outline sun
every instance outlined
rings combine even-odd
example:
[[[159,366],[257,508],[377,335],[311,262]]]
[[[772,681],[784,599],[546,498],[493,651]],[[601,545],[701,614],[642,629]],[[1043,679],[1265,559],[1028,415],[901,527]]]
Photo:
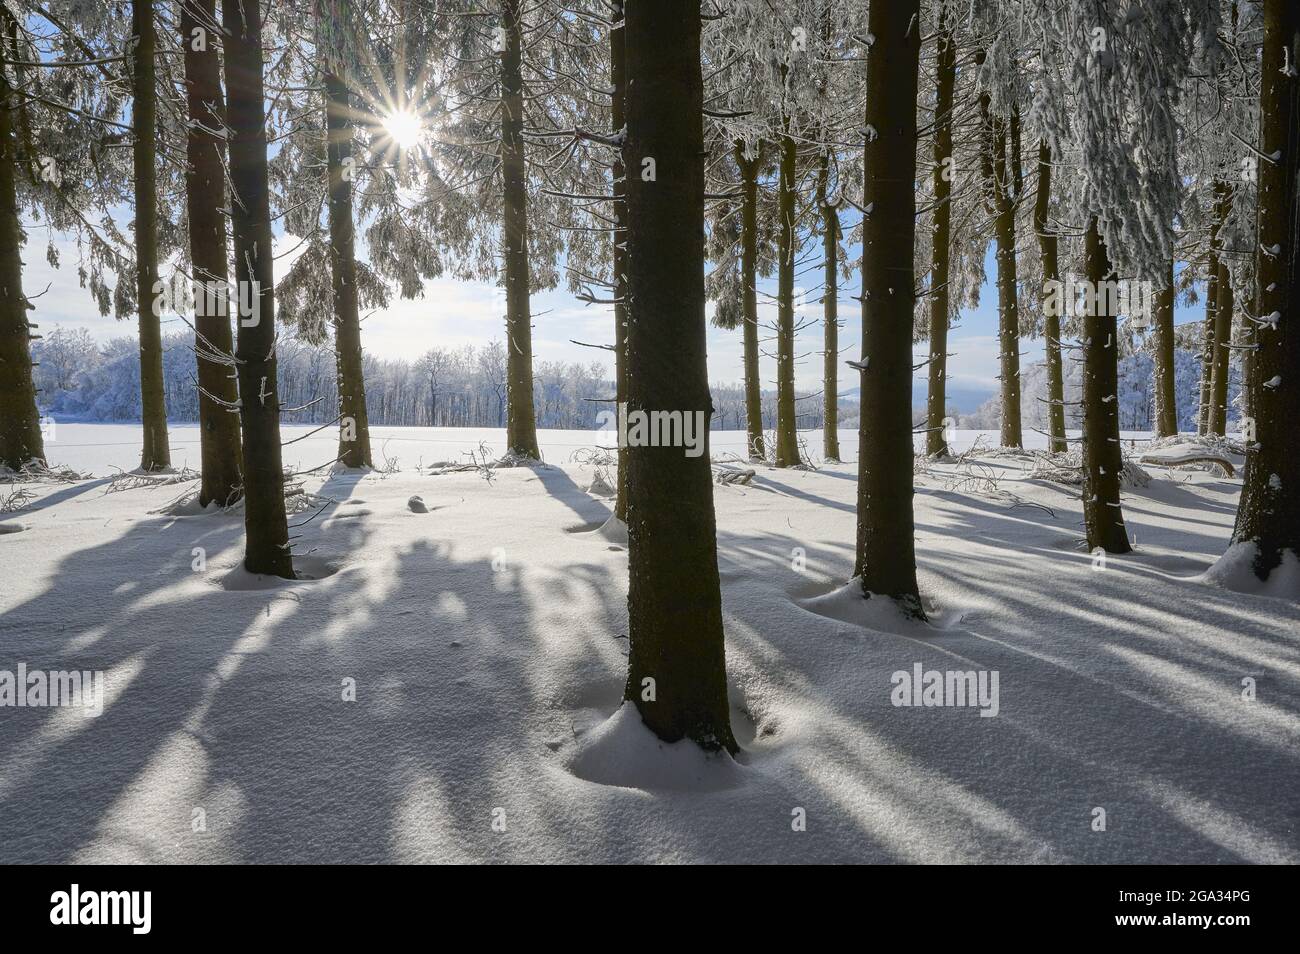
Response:
[[[419,117],[411,112],[403,110],[397,110],[385,117],[382,122],[384,128],[395,144],[402,149],[410,149],[418,143],[422,132],[422,127]]]

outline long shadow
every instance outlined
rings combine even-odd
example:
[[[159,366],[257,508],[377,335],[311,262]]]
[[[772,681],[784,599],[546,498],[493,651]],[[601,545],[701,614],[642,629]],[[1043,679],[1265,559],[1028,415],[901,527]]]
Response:
[[[19,519],[24,514],[33,514],[86,493],[91,490],[104,486],[111,482],[111,478],[95,478],[76,483],[48,494],[10,514],[0,515],[0,519]]]

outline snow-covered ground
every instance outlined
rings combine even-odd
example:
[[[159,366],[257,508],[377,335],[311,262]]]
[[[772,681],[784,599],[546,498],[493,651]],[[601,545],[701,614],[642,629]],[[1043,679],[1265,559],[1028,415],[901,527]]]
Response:
[[[256,587],[239,571],[243,527],[239,514],[157,515],[185,486],[109,491],[108,474],[137,464],[138,426],[58,424],[50,459],[97,475],[80,483],[31,485],[37,498],[1,520],[0,546],[0,670],[103,670],[108,688],[100,716],[66,708],[0,708],[0,859],[7,861],[799,861],[1300,862],[1300,604],[1221,590],[1198,579],[1226,547],[1240,480],[1148,466],[1152,481],[1122,496],[1136,552],[1098,564],[1081,546],[1081,511],[1075,488],[1027,478],[1024,462],[1000,457],[935,467],[917,478],[917,557],[932,624],[903,623],[888,607],[838,591],[853,567],[855,464],[800,473],[761,468],[752,484],[715,488],[734,727],[744,749],[737,763],[657,743],[619,706],[626,669],[626,550],[597,531],[610,506],[584,492],[593,470],[568,462],[572,451],[595,444],[593,432],[543,433],[548,467],[431,476],[414,468],[502,441],[498,432],[377,428],[375,446],[402,468],[391,475],[319,472],[307,486],[335,502],[294,517],[297,550],[320,579]],[[897,682],[920,669],[998,674],[996,716],[968,707],[894,706]],[[334,457],[330,430],[286,447],[286,463],[310,468]],[[198,466],[197,434],[173,427],[174,463]],[[714,452],[740,451],[739,435],[714,435]],[[845,431],[843,456],[854,460],[856,436]],[[417,494],[430,512],[408,509]]]

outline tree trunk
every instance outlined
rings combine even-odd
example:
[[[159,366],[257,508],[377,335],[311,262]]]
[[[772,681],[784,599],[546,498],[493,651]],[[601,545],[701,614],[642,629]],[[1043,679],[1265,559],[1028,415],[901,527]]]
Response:
[[[655,157],[657,173],[653,182],[632,174],[627,183],[629,266],[629,412],[657,410],[698,413],[706,424],[711,414],[705,345],[703,88],[700,63],[700,9],[698,0],[660,0],[629,4],[626,12],[627,134],[623,148],[625,167],[639,171],[644,157]],[[629,670],[625,699],[636,704],[647,727],[668,743],[688,737],[707,750],[737,750],[729,721],[712,481],[706,428],[702,455],[689,458],[682,447],[630,447],[629,568]]]
[[[823,453],[827,462],[840,462],[838,435],[838,255],[839,223],[837,207],[828,201],[827,192],[829,173],[829,152],[824,152],[821,160],[822,165],[818,189],[818,200],[823,222],[824,264],[824,289],[823,300],[824,326]]]
[[[329,198],[330,257],[333,291],[338,398],[340,420],[339,461],[346,467],[373,467],[365,392],[356,271],[351,169],[353,131],[348,89],[339,76],[326,75],[327,107],[327,155]]]
[[[1253,568],[1260,580],[1267,579],[1289,550],[1292,560],[1300,559],[1300,457],[1295,442],[1296,422],[1300,420],[1300,333],[1289,310],[1300,300],[1300,248],[1295,231],[1297,216],[1297,181],[1300,177],[1300,102],[1294,72],[1300,50],[1300,7],[1288,0],[1265,0],[1260,114],[1261,118],[1260,152],[1279,159],[1258,164],[1258,190],[1262,198],[1258,214],[1257,303],[1259,322],[1254,335],[1256,349],[1250,357],[1250,406],[1255,424],[1254,441],[1248,441],[1242,493],[1231,544],[1253,544],[1256,549]]]
[[[501,0],[502,24],[505,35],[505,48],[501,55],[501,147],[504,217],[504,277],[507,312],[507,454],[522,458],[540,459],[536,433],[532,361],[526,170],[523,134],[523,100],[521,70],[521,45],[520,0]]]
[[[1019,368],[1019,326],[1017,292],[1017,270],[1015,240],[1015,202],[1013,198],[1008,160],[1008,136],[1004,121],[990,119],[987,94],[980,99],[986,151],[990,154],[983,164],[995,215],[995,230],[999,323],[1001,414],[1000,442],[1002,446],[1017,448],[1022,446]]]
[[[794,276],[796,251],[795,202],[797,146],[793,138],[787,135],[782,137],[779,170],[778,320],[777,327],[777,410],[775,467],[795,466],[801,464],[795,418],[796,414],[794,359],[795,322],[794,313]]]
[[[760,381],[756,282],[757,256],[757,183],[760,147],[755,145],[753,158],[746,155],[746,146],[739,142],[736,147],[736,159],[742,176],[742,198],[741,257],[743,308],[742,320],[747,442],[750,460],[761,460],[765,458]]]
[[[933,184],[935,208],[932,228],[930,298],[926,452],[928,456],[946,457],[949,452],[945,435],[946,403],[946,366],[949,323],[949,273],[950,269],[952,164],[953,146],[952,129],[956,63],[956,50],[952,32],[946,22],[946,7],[940,6],[937,42],[937,89],[933,151]]]
[[[226,78],[232,232],[238,300],[252,302],[253,314],[238,316],[237,351],[243,450],[246,545],[244,566],[249,572],[294,579],[285,512],[275,345],[273,247],[268,187],[260,4],[227,2],[222,5]]]
[[[1211,369],[1211,384],[1208,426],[1208,433],[1221,437],[1225,435],[1228,412],[1227,404],[1231,351],[1230,347],[1234,307],[1234,298],[1230,268],[1220,259],[1216,295],[1214,339],[1215,347]]]
[[[1213,369],[1217,348],[1215,336],[1217,327],[1218,287],[1220,271],[1219,246],[1219,234],[1226,211],[1222,201],[1223,183],[1216,181],[1214,185],[1215,199],[1209,233],[1209,245],[1207,271],[1207,284],[1202,357],[1202,374],[1198,412],[1198,434],[1205,435],[1210,433],[1210,408],[1213,402]]]
[[[242,494],[241,451],[234,351],[227,296],[228,270],[226,227],[223,210],[225,190],[224,137],[218,134],[225,126],[224,98],[221,87],[215,0],[194,0],[180,5],[180,40],[183,47],[188,110],[186,195],[194,289],[201,464],[200,505],[233,503]]]
[[[1061,306],[1063,302],[1061,291],[1058,258],[1058,237],[1048,224],[1050,203],[1052,159],[1050,149],[1046,142],[1040,140],[1038,163],[1039,178],[1037,184],[1034,214],[1034,226],[1038,237],[1045,292],[1054,304],[1044,306],[1044,328],[1048,398],[1049,446],[1050,453],[1064,453],[1067,449],[1064,407],[1064,390],[1061,345]]]
[[[170,466],[162,360],[162,346],[159,310],[156,160],[156,136],[155,33],[152,0],[132,0],[133,53],[131,58],[133,96],[132,119],[135,208],[136,282],[139,329],[143,441],[141,469],[147,471],[159,470]]]
[[[623,406],[627,399],[627,282],[627,226],[625,169],[620,151],[615,151],[612,168],[612,202],[615,228],[613,239],[613,288],[615,323],[615,369],[616,409]],[[612,128],[616,131],[623,129],[625,123],[626,61],[623,24],[624,18],[624,0],[612,0],[610,39],[612,102],[611,106]],[[620,441],[617,453],[617,481],[614,517],[626,523],[628,499],[628,448]]]
[[[23,236],[17,203],[16,182],[18,158],[14,117],[18,106],[5,68],[0,67],[0,466],[16,471],[29,462],[43,460],[45,455],[34,386],[30,348],[31,328],[27,314],[31,307],[22,290],[22,271],[21,248]]]
[[[1167,278],[1155,302],[1154,383],[1157,437],[1162,438],[1172,437],[1178,435],[1178,428],[1175,383],[1174,300],[1174,267],[1171,259],[1168,269]]]
[[[1083,504],[1088,549],[1117,554],[1131,552],[1120,503],[1120,480],[1123,463],[1119,432],[1118,403],[1118,347],[1114,289],[1115,279],[1104,243],[1098,229],[1097,217],[1092,216],[1085,237],[1085,273],[1093,292],[1084,320],[1083,409]]]
[[[867,54],[865,123],[869,131],[865,145],[864,204],[873,210],[863,224],[861,407],[871,411],[860,415],[856,553],[855,573],[860,576],[864,595],[881,594],[893,598],[907,616],[924,617],[916,581],[913,504],[913,457],[911,403],[915,209],[916,120],[919,50],[918,0],[899,0],[887,4],[871,3],[867,30],[876,39]]]

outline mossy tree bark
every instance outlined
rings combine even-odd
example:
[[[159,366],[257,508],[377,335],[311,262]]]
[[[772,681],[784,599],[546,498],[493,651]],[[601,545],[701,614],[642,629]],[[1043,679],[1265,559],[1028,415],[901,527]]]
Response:
[[[24,239],[17,203],[18,152],[15,116],[18,104],[5,67],[0,66],[0,465],[16,471],[30,462],[43,460],[45,455],[33,376],[30,343],[33,327],[27,318],[31,306],[23,292],[21,248]]]
[[[698,412],[706,426],[712,411],[707,374],[705,336],[703,87],[700,60],[700,9],[698,0],[640,0],[627,5],[624,31],[627,69],[625,168],[639,170],[645,157],[656,160],[656,178],[632,175],[627,182],[629,411]],[[711,471],[706,430],[703,454],[687,457],[682,447],[630,447],[629,566],[629,669],[625,698],[637,706],[646,726],[668,743],[688,737],[707,750],[737,750],[729,719]]]
[[[952,32],[946,21],[947,8],[940,5],[937,38],[937,78],[933,146],[933,186],[935,206],[931,240],[931,258],[926,452],[928,456],[945,456],[949,453],[944,422],[947,415],[946,392],[946,368],[950,297],[949,290],[953,137],[953,110],[956,69],[956,48]]]
[[[1242,493],[1231,543],[1255,545],[1254,570],[1259,579],[1268,579],[1288,551],[1293,559],[1300,559],[1300,452],[1296,445],[1296,422],[1300,420],[1300,330],[1292,311],[1300,300],[1300,241],[1296,236],[1297,184],[1300,179],[1300,100],[1294,66],[1300,56],[1300,7],[1288,0],[1265,0],[1260,102],[1260,152],[1278,160],[1259,163],[1258,187],[1261,200],[1257,223],[1257,288],[1254,314],[1259,315],[1249,367],[1250,408],[1254,421],[1254,441],[1248,441]]]
[[[1065,453],[1068,447],[1065,432],[1064,391],[1061,339],[1061,312],[1065,297],[1061,294],[1058,253],[1058,236],[1049,224],[1052,160],[1050,148],[1045,141],[1039,141],[1038,178],[1036,189],[1034,213],[1034,226],[1038,239],[1045,294],[1049,300],[1044,306],[1044,328],[1048,398],[1049,450],[1053,453]],[[1052,287],[1057,290],[1055,294],[1048,292]]]
[[[522,43],[521,0],[501,0],[502,27],[504,31],[505,47],[501,54],[501,165],[503,180],[503,249],[507,336],[507,454],[520,458],[541,459],[536,434],[531,336],[530,279],[525,148],[523,134],[523,116],[524,102],[521,71]]]
[[[1085,275],[1093,290],[1084,319],[1083,368],[1083,505],[1088,549],[1123,555],[1131,550],[1120,503],[1120,485],[1123,462],[1120,441],[1118,401],[1118,345],[1114,295],[1109,293],[1116,281],[1096,217],[1091,216],[1085,236]]]
[[[855,574],[859,574],[864,595],[880,594],[894,599],[906,615],[924,617],[916,580],[913,501],[913,455],[911,402],[914,272],[916,142],[917,136],[916,104],[920,39],[918,0],[901,0],[870,4],[867,30],[876,39],[867,54],[865,127],[876,132],[866,137],[864,205],[873,209],[863,224],[861,401]]]
[[[171,466],[164,391],[158,276],[156,77],[155,61],[156,41],[153,0],[132,0],[132,119],[135,208],[136,281],[143,433],[141,469],[148,472]]]
[[[223,3],[222,8],[225,48],[232,234],[235,260],[236,300],[253,302],[253,315],[239,314],[236,349],[243,434],[243,462],[246,544],[244,566],[252,573],[294,578],[285,511],[275,344],[273,249],[267,170],[267,141],[265,124],[261,9],[258,3]]]
[[[340,77],[330,74],[326,78],[328,209],[340,423],[338,459],[345,467],[373,467],[365,390],[356,269],[352,190],[353,123],[348,88]]]
[[[190,0],[180,5],[179,33],[184,55],[188,118],[186,196],[194,290],[201,461],[200,505],[233,503],[242,494],[241,453],[234,349],[227,295],[228,269],[226,224],[222,207],[225,193],[224,150],[225,111],[218,52],[219,28],[215,18],[215,0]]]

